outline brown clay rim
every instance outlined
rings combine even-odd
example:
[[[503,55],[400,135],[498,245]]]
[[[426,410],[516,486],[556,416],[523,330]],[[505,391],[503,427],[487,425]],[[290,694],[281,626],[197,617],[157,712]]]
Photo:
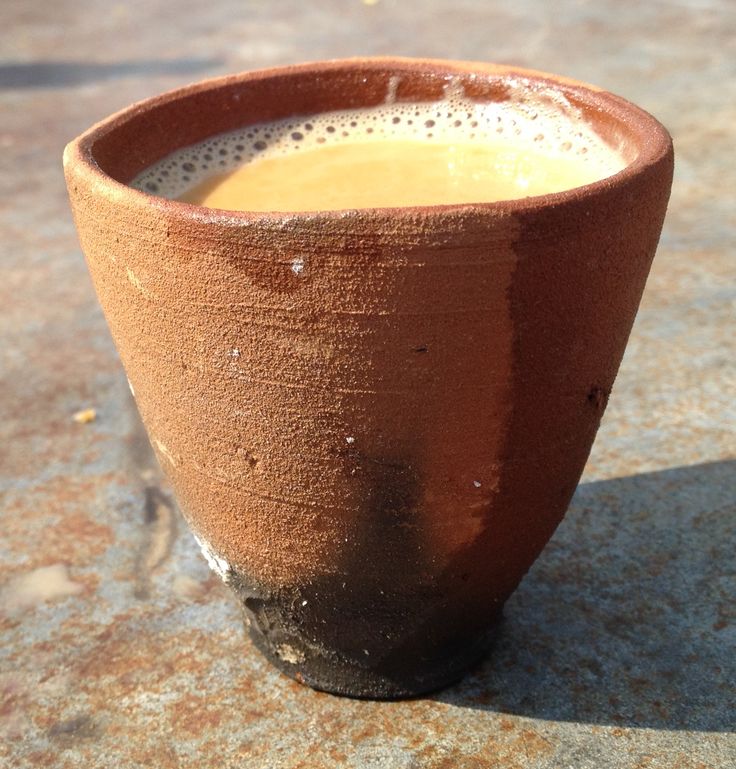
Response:
[[[462,213],[485,212],[502,216],[517,213],[531,213],[539,209],[596,196],[621,185],[662,161],[671,152],[672,140],[666,129],[650,114],[628,101],[596,86],[545,72],[489,63],[395,57],[369,57],[306,63],[260,70],[209,79],[138,102],[99,122],[67,146],[64,153],[64,164],[75,168],[97,193],[130,207],[154,210],[190,220],[227,225],[267,223],[303,218],[331,220],[355,215],[414,219]],[[137,190],[118,180],[104,170],[95,152],[101,143],[135,120],[178,102],[195,99],[202,94],[238,85],[279,78],[320,78],[353,72],[389,76],[395,74],[441,77],[472,75],[483,83],[519,82],[539,92],[551,88],[560,92],[591,114],[608,120],[624,133],[636,148],[636,156],[618,173],[589,184],[550,194],[486,203],[470,203],[389,208],[371,208],[292,212],[265,212],[233,211],[200,206],[169,199]],[[149,160],[141,170],[172,151],[223,131],[216,130],[193,141],[173,146],[166,152]],[[311,113],[301,111],[293,115]]]

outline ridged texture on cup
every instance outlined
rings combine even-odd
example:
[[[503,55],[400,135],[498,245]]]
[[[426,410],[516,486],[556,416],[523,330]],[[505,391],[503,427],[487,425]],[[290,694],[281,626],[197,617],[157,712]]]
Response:
[[[671,184],[672,152],[669,136],[654,119],[618,97],[548,76],[484,65],[396,60],[354,60],[251,73],[201,84],[134,106],[91,129],[67,148],[65,168],[75,219],[95,286],[150,438],[187,519],[216,571],[239,593],[257,645],[287,673],[316,687],[356,696],[398,697],[427,691],[456,679],[487,648],[488,629],[561,520],[585,463],[622,357],[660,232]],[[278,215],[217,212],[153,197],[124,186],[137,172],[174,149],[250,122],[379,103],[398,75],[397,99],[438,99],[449,76],[458,76],[474,99],[506,99],[511,87],[560,88],[610,139],[623,142],[632,162],[623,172],[596,184],[555,195],[494,204]]]

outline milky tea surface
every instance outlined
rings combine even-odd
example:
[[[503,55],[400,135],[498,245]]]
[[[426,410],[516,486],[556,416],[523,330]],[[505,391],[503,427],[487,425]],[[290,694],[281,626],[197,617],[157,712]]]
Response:
[[[592,183],[620,171],[626,164],[619,149],[606,144],[559,93],[543,93],[533,102],[526,93],[522,99],[498,103],[476,103],[453,91],[443,101],[414,103],[390,101],[377,107],[322,113],[254,125],[216,136],[174,152],[138,176],[131,184],[140,190],[212,208],[260,212],[275,211],[285,212],[492,202],[558,192]]]

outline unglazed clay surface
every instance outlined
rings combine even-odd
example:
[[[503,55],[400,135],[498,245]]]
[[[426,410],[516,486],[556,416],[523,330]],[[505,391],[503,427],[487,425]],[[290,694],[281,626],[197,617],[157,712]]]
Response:
[[[670,138],[653,118],[615,96],[543,75],[486,65],[358,59],[236,76],[160,97],[99,124],[66,150],[66,172],[75,219],[97,292],[154,448],[187,520],[219,572],[240,594],[257,643],[290,674],[319,688],[361,696],[400,696],[426,691],[455,679],[485,647],[486,630],[556,528],[580,477],[620,363],[661,229],[673,170]],[[249,123],[379,102],[393,81],[397,100],[437,100],[449,77],[461,83],[469,99],[504,100],[522,84],[531,91],[558,90],[590,120],[603,138],[623,148],[630,164],[616,176],[560,194],[494,204],[279,215],[219,212],[157,198],[124,185],[143,169],[174,149]]]

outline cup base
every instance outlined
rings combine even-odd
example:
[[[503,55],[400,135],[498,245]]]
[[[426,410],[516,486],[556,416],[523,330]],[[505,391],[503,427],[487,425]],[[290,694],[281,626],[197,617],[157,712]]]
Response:
[[[408,658],[402,670],[380,671],[380,664],[377,669],[368,668],[336,655],[328,657],[314,655],[301,661],[291,662],[282,651],[276,651],[265,635],[251,625],[247,628],[250,638],[261,653],[280,671],[298,682],[316,690],[357,699],[394,700],[412,698],[439,690],[458,682],[470,669],[487,655],[492,642],[492,631],[483,632],[456,649],[452,655],[429,663]]]
[[[255,646],[274,666],[293,679],[314,689],[347,697],[391,700],[414,697],[440,689],[456,682],[487,654],[496,636],[501,613],[488,619],[488,624],[481,630],[450,637],[446,632],[447,625],[441,619],[418,633],[400,634],[387,633],[378,622],[361,622],[351,629],[346,610],[329,612],[329,620],[317,619],[299,611],[303,604],[310,604],[303,591],[283,590],[271,592],[240,575],[232,574],[229,584],[239,599],[243,610],[245,626]],[[403,643],[387,648],[386,635],[405,638]]]

